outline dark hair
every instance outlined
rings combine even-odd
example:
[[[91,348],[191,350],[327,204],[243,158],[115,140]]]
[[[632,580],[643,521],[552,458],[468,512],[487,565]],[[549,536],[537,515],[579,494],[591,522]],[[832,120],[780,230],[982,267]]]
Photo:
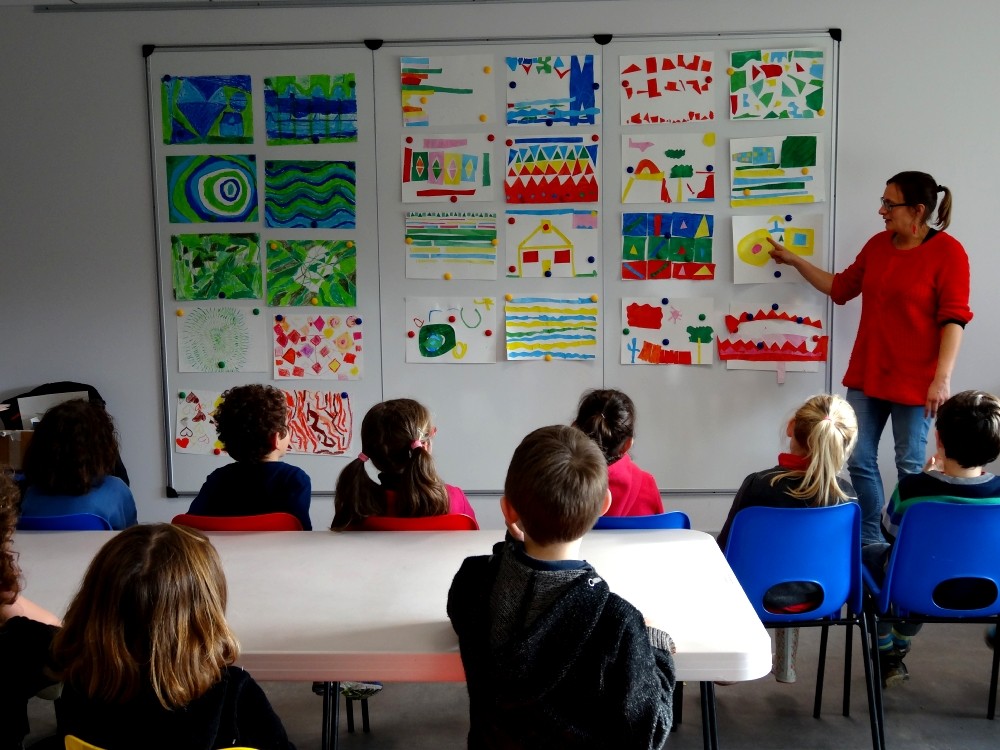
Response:
[[[955,461],[963,468],[981,467],[995,460],[1000,454],[1000,399],[993,395],[982,391],[966,390],[951,397],[939,407],[936,419],[936,429],[945,456]]]
[[[288,406],[285,394],[273,386],[257,384],[236,386],[224,392],[222,402],[217,408],[214,415],[219,437],[230,456],[237,461],[260,461],[274,449],[272,439],[275,435],[283,437],[288,431]]]
[[[396,495],[394,514],[403,517],[421,517],[447,514],[450,506],[447,490],[437,473],[427,445],[433,434],[430,411],[413,399],[402,398],[384,401],[372,407],[365,416],[361,428],[362,453],[382,475],[382,481],[390,483]],[[387,511],[386,488],[369,477],[360,458],[355,458],[340,472],[335,489],[335,514],[330,527],[334,530],[343,530],[352,524],[374,515],[385,515]]]
[[[21,588],[21,571],[17,562],[17,557],[12,548],[12,540],[18,516],[19,491],[12,477],[5,472],[0,471],[0,606],[13,604]]]
[[[577,540],[592,528],[598,517],[608,488],[607,464],[597,445],[584,433],[576,427],[557,425],[537,429],[524,438],[514,452],[505,480],[504,495],[519,516],[525,534],[540,545]]]
[[[635,424],[635,407],[631,398],[622,391],[614,389],[596,389],[585,392],[580,401],[574,425],[585,433],[598,445],[610,465],[622,457],[625,440],[634,436]]]
[[[45,413],[35,429],[25,455],[24,468],[27,484],[46,494],[59,495],[83,495],[99,484],[106,476],[114,474],[119,454],[119,445],[114,423],[102,402],[74,399],[53,406]]]
[[[943,192],[941,203],[937,211],[937,219],[934,223],[939,229],[943,230],[949,227],[952,204],[952,193],[947,187],[939,185],[932,176],[926,173],[917,171],[903,171],[888,179],[886,185],[896,185],[902,194],[904,203],[912,208],[921,205],[925,206],[925,212],[922,218],[924,222],[929,224],[937,203],[937,193]]]
[[[203,532],[163,523],[133,526],[117,534],[100,549],[89,566],[80,589],[68,609],[63,627],[54,638],[52,649],[63,680],[79,689],[84,695],[110,703],[124,704],[150,691],[164,708],[182,708],[203,695],[222,678],[223,669],[238,658],[239,646],[226,621],[227,584],[217,552]]]

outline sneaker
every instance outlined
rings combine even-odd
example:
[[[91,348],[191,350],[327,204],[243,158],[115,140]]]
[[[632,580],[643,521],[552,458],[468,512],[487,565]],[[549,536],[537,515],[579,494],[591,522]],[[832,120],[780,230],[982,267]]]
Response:
[[[888,652],[880,652],[879,656],[883,687],[888,689],[898,686],[909,679],[908,671],[904,663],[901,655],[894,651]]]
[[[996,633],[996,626],[989,626],[984,632],[984,639],[986,644],[990,649],[994,649],[994,644]]]
[[[383,688],[382,682],[341,682],[341,694],[346,698],[356,700],[362,700],[370,698],[380,692]]]

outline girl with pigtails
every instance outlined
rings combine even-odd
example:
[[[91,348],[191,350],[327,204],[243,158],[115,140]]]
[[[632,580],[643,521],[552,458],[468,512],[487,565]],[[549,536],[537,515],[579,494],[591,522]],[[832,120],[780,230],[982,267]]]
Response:
[[[339,531],[348,529],[370,516],[417,517],[461,513],[475,518],[474,511],[461,489],[445,484],[437,474],[432,457],[432,441],[437,429],[432,424],[430,412],[416,400],[402,398],[381,402],[370,409],[362,422],[361,435],[362,451],[340,472],[335,489],[335,511],[331,529]],[[378,474],[378,483],[370,477],[365,465],[370,462]]]

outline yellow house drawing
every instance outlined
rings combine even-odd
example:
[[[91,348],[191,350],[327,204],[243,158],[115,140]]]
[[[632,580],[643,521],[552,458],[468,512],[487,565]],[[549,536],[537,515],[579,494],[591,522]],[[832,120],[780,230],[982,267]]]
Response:
[[[543,276],[576,277],[574,245],[567,236],[554,226],[550,219],[541,219],[538,227],[518,244],[518,275],[522,277],[529,276]]]

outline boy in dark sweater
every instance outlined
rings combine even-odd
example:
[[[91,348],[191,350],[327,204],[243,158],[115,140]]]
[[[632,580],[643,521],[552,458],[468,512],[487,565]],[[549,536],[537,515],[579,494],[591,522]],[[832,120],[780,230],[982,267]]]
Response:
[[[471,720],[468,741],[469,748],[661,748],[672,725],[672,699],[675,681],[670,635],[646,625],[640,612],[609,590],[608,585],[579,554],[582,537],[610,505],[605,458],[594,442],[574,427],[550,426],[531,432],[514,452],[500,504],[510,533],[506,541],[494,545],[493,555],[467,558],[455,577],[448,598],[448,614],[457,633],[470,697]]]

